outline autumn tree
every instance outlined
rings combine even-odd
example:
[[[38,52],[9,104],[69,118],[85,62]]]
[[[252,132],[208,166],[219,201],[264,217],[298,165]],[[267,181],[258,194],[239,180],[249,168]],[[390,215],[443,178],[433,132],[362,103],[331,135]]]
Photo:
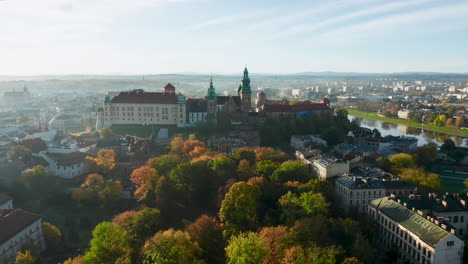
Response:
[[[389,157],[389,161],[391,162],[393,171],[394,170],[396,169],[407,168],[413,168],[415,167],[415,163],[414,159],[410,154],[404,153],[398,153],[400,154],[396,154]]]
[[[103,205],[109,205],[116,204],[119,200],[123,199],[123,187],[120,181],[108,180],[107,180],[104,185],[102,189],[98,192],[98,196],[101,201],[102,201]]]
[[[269,249],[256,233],[250,232],[242,233],[236,236],[231,237],[229,244],[226,248],[227,264],[243,264],[247,263],[252,264],[261,264],[266,257],[270,253]]]
[[[254,176],[255,170],[255,165],[251,165],[248,160],[240,160],[239,164],[237,168],[237,172],[239,179],[246,181],[247,180]]]
[[[461,116],[460,116],[456,118],[455,125],[458,129],[459,128],[463,127],[465,122],[464,123],[464,118]]]
[[[343,262],[340,263],[343,264],[363,264],[363,263],[359,261],[356,257],[350,257],[346,258]]]
[[[115,150],[111,149],[100,149],[98,153],[96,158],[90,157],[89,156],[85,158],[85,162],[86,168],[89,172],[94,173],[98,173],[104,175],[108,174],[115,166],[115,161],[116,155]]]
[[[131,254],[132,248],[131,250],[130,240],[128,236],[120,226],[114,223],[107,222],[103,222],[96,226],[92,233],[92,238],[90,242],[90,247],[84,256],[85,263],[88,264],[96,263],[109,264],[115,264],[119,259],[126,258]]]
[[[85,179],[79,188],[75,189],[72,194],[72,198],[76,201],[80,203],[85,202],[89,203],[94,204],[99,201],[102,206],[116,204],[115,202],[123,198],[123,187],[119,181],[109,180],[105,181],[104,177],[102,175],[95,173],[87,175]]]
[[[63,264],[85,264],[85,262],[82,256],[77,256],[73,258],[70,258],[64,261]]]
[[[254,150],[254,151],[256,155],[256,160],[259,161],[266,160],[275,161],[277,152],[273,148],[269,147],[260,147],[255,149]]]
[[[341,250],[335,246],[326,247],[324,248],[313,246],[307,248],[297,245],[286,250],[285,255],[283,262],[285,264],[336,264],[340,254],[342,254]]]
[[[269,249],[270,254],[264,259],[263,263],[274,264],[280,264],[284,256],[285,250],[293,246],[295,242],[294,239],[294,233],[290,231],[288,227],[284,226],[277,226],[275,227],[264,227],[259,233],[260,238]]]
[[[446,127],[454,127],[455,125],[454,119],[452,118],[448,118],[445,124]]]
[[[14,264],[34,264],[38,262],[38,259],[31,254],[30,250],[25,250],[27,251],[19,251],[17,252]]]
[[[24,161],[26,162],[32,159],[32,150],[22,145],[12,145],[8,150],[6,154],[7,159],[10,160],[15,160],[19,159]]]
[[[190,237],[186,232],[170,229],[168,230],[159,232],[147,241],[143,247],[142,256],[144,264],[161,263],[185,263],[202,264],[203,262],[201,258],[202,251],[198,245],[190,239]]]
[[[124,212],[118,215],[111,221],[117,224],[122,227],[128,236],[132,244],[136,249],[143,245],[145,241],[156,233],[162,227],[160,213],[159,209],[150,208],[146,208],[137,212],[133,211]]]
[[[225,233],[228,235],[237,233],[244,231],[254,230],[257,226],[258,222],[257,210],[258,204],[258,200],[261,194],[257,186],[253,186],[241,181],[236,183],[232,186],[222,202],[219,213],[219,217],[225,228]]]
[[[28,170],[20,176],[20,182],[29,190],[29,194],[33,195],[36,198],[46,198],[50,196],[59,192],[61,188],[59,179],[55,175],[50,172],[44,167],[42,165],[38,165]]]
[[[188,140],[184,142],[183,149],[185,155],[190,158],[198,157],[205,153],[206,151],[206,147],[204,142],[197,140]]]
[[[62,233],[59,228],[53,225],[48,222],[42,222],[42,227],[44,238],[46,242],[47,248],[50,250],[54,250],[54,251],[62,248],[63,246],[63,238]]]
[[[171,153],[176,155],[179,157],[183,157],[184,151],[184,141],[182,137],[174,137],[171,142],[170,145]]]
[[[157,172],[154,168],[147,166],[142,166],[142,167],[135,169],[130,176],[130,180],[135,184],[136,189],[134,193],[138,200],[139,201],[143,201],[149,191],[150,192],[155,193],[156,185],[158,181],[158,176]]]
[[[197,243],[202,250],[203,251],[202,255],[204,260],[209,264],[214,263],[225,263],[225,258],[224,249],[226,245],[226,242],[223,237],[223,231],[221,225],[216,218],[207,216],[208,215],[202,215],[194,222],[186,227],[185,231],[189,234],[192,241]]]

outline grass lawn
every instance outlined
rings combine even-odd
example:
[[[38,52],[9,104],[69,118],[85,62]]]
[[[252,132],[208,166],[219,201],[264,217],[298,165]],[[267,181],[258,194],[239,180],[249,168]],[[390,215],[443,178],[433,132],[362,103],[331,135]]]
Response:
[[[463,193],[464,191],[464,187],[463,180],[448,179],[442,178],[441,179],[441,190],[444,194],[445,192],[454,193]]]
[[[376,113],[369,113],[356,110],[347,108],[349,115],[376,120],[392,123],[404,125],[411,127],[421,128],[427,130],[453,135],[457,136],[468,137],[468,130],[464,130],[451,127],[439,127],[432,124],[423,124],[401,119],[378,116]]]

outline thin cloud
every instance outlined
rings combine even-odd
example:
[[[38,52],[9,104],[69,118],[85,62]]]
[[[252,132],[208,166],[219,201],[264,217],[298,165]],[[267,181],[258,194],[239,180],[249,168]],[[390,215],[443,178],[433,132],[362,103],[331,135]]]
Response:
[[[324,21],[317,23],[311,23],[299,24],[292,27],[286,30],[273,35],[273,39],[288,37],[294,35],[302,33],[315,31],[329,26],[359,18],[369,17],[368,16],[381,14],[403,9],[404,8],[426,4],[436,0],[418,0],[416,1],[393,2],[378,6],[366,9],[351,13],[341,16],[330,18]]]

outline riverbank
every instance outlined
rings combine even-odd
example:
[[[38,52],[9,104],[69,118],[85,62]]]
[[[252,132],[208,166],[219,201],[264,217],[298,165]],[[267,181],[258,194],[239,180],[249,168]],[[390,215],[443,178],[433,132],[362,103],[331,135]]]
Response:
[[[431,131],[443,133],[456,136],[468,137],[468,130],[464,130],[450,127],[439,127],[432,124],[423,124],[401,119],[384,117],[378,115],[374,113],[369,113],[356,110],[347,108],[348,113],[353,116],[370,119],[377,120],[390,123],[399,124],[411,127],[419,128]]]

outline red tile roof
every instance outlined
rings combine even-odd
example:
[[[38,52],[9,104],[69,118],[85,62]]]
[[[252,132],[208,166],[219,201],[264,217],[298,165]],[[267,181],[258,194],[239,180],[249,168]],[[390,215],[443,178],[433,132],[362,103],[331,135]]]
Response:
[[[19,144],[24,146],[32,150],[32,152],[37,153],[48,149],[46,143],[40,138],[34,138],[32,139],[27,139],[20,142]]]
[[[0,205],[6,203],[8,201],[12,200],[12,199],[9,195],[0,193]]]
[[[19,209],[0,209],[0,245],[4,243],[14,236],[19,232],[26,228],[35,222],[41,219],[41,216],[36,214]]]
[[[146,92],[142,90],[135,90],[128,92],[121,92],[116,96],[112,99],[112,103],[134,103],[139,104],[137,103],[146,104],[178,104],[178,96],[174,93]]]

